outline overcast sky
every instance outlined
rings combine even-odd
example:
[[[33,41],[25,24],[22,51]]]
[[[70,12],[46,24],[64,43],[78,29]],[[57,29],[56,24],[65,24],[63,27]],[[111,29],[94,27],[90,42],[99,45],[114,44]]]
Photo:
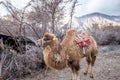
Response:
[[[76,10],[78,16],[81,15],[82,15],[94,12],[99,12],[111,15],[120,15],[120,0],[79,0],[79,3],[83,4],[78,8]]]
[[[19,8],[19,9],[24,7],[30,0],[8,0],[12,2],[11,3],[16,7]],[[2,5],[0,5],[0,15],[5,15],[7,13],[6,8]],[[5,0],[0,0],[0,1],[4,1]]]
[[[76,7],[76,9],[75,16],[79,16],[95,12],[99,12],[111,15],[119,15],[120,17],[120,0],[78,0],[80,4],[83,4]],[[30,1],[31,0],[10,0],[14,6],[19,7],[17,8],[21,8],[24,7],[26,3]],[[0,14],[3,15],[7,12],[5,11],[6,9],[2,6],[0,6]],[[0,0],[1,1],[3,0]]]

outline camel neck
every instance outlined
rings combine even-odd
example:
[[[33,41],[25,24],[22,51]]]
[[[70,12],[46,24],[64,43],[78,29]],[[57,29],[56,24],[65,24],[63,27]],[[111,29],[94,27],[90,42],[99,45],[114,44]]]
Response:
[[[58,41],[57,40],[53,40],[49,45],[51,48],[55,48],[58,44]]]
[[[49,46],[51,47],[54,52],[59,54],[60,52],[61,47],[59,43],[59,41],[55,40],[52,42],[51,42]]]

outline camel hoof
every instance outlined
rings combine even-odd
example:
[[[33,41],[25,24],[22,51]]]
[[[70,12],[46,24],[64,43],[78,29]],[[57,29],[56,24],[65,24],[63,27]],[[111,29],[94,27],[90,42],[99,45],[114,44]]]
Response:
[[[92,75],[91,73],[90,78],[94,78],[93,73]]]
[[[84,72],[84,75],[87,75],[87,72]]]
[[[72,80],[79,80],[77,79],[69,79]]]

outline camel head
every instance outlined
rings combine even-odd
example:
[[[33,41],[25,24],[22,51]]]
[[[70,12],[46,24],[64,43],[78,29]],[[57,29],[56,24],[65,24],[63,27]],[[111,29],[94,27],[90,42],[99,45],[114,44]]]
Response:
[[[54,34],[46,32],[46,34],[45,32],[42,38],[37,40],[37,44],[36,45],[40,47],[45,47],[49,45],[50,45],[50,43],[58,39],[56,37]]]

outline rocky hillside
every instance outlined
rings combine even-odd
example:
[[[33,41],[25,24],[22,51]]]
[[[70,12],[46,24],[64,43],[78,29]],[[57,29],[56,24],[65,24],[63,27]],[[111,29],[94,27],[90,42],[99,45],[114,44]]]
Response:
[[[93,13],[85,15],[84,15],[80,17],[75,17],[73,20],[73,26],[78,27],[80,27],[84,29],[89,28],[91,28],[93,26],[99,26],[97,27],[102,28],[104,26],[120,26],[120,16],[113,16],[100,13]]]

